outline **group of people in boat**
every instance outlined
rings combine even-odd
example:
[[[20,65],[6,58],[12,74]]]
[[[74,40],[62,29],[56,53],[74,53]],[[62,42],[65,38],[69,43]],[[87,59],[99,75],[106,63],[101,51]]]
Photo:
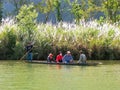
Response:
[[[52,63],[50,62],[63,63],[74,63],[73,56],[72,56],[70,51],[66,51],[68,52],[63,56],[61,50],[58,55],[57,54],[56,59],[53,58],[53,54],[51,53],[49,54],[47,58],[47,62]],[[79,63],[86,63],[87,57],[86,59],[86,55],[82,52],[84,51],[80,51],[80,56],[78,61],[76,62]]]
[[[50,53],[47,58],[47,62],[52,63],[50,62],[63,63],[73,63],[74,62],[73,57],[74,56],[72,56],[70,51],[66,51],[68,52],[63,56],[62,52],[60,51],[58,55],[57,55],[55,60],[53,57],[53,55],[54,54]],[[30,42],[29,42],[26,47],[27,55],[27,60],[32,61],[32,52],[33,44]],[[83,51],[80,51],[80,56],[78,61],[76,62],[79,63],[86,63],[86,59],[87,60],[86,56]]]

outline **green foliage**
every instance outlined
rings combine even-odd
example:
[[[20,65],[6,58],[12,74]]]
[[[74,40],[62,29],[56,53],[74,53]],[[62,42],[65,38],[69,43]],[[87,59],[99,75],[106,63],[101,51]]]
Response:
[[[15,47],[16,41],[16,34],[15,36],[14,31],[9,31],[7,34],[7,38],[8,40],[7,44],[7,48],[11,50],[12,52],[14,47]]]
[[[44,22],[46,23],[48,21],[49,15],[53,10],[54,12],[55,7],[54,6],[54,2],[57,0],[43,0],[36,5],[35,6],[38,11],[39,12],[45,14],[45,21]]]
[[[79,51],[82,50],[84,51],[87,56],[88,60],[89,59],[95,60],[94,59],[98,60],[103,59],[107,60],[114,59],[120,59],[119,54],[120,56],[120,51],[119,53],[120,47],[120,36],[119,38],[120,33],[119,26],[115,25],[116,24],[104,23],[103,21],[102,25],[96,21],[91,21],[89,22],[81,22],[80,25],[76,24],[62,23],[62,22],[57,24],[59,25],[45,24],[39,24],[37,25],[38,29],[37,32],[34,32],[35,35],[34,40],[36,41],[35,43],[35,47],[33,48],[34,58],[35,59],[46,59],[48,54],[51,52],[56,56],[56,53],[57,55],[58,51],[62,51],[64,55],[68,49],[69,51],[70,49],[75,60],[79,58]],[[24,41],[21,42],[17,37],[20,33],[18,32],[19,28],[17,28],[17,25],[13,25],[7,26],[8,25],[3,25],[0,27],[2,30],[0,33],[0,50],[3,52],[0,52],[0,55],[3,57],[0,57],[0,59],[20,59],[25,52],[24,51]],[[34,54],[37,53],[39,54]]]
[[[44,40],[45,41],[42,47],[41,45],[39,48],[42,48],[47,45],[48,46],[44,48],[44,50],[40,49],[42,50],[39,49],[39,51],[47,52],[47,54],[52,51],[52,52],[56,54],[57,51],[63,51],[63,53],[66,53],[67,50],[69,50],[74,53],[73,54],[75,59],[78,59],[79,55],[78,54],[81,49],[85,51],[89,59],[98,59],[96,60],[105,59],[114,59],[118,58],[115,56],[119,54],[120,53],[118,52],[115,53],[119,53],[115,55],[114,53],[113,53],[116,47],[116,43],[117,44],[120,42],[113,43],[116,39],[112,38],[115,37],[115,33],[114,30],[108,28],[106,29],[110,29],[107,32],[103,33],[104,30],[103,29],[101,33],[101,31],[94,28],[80,26],[74,30],[67,30],[61,27],[56,29],[54,28],[50,25],[43,25],[38,26],[40,27],[42,31],[41,32],[38,39],[40,43],[43,43],[42,41]],[[45,26],[45,29],[41,28],[44,26]],[[45,54],[41,54],[41,56],[43,55]],[[46,54],[45,55],[46,57]]]
[[[45,14],[45,23],[48,21],[50,13],[56,11],[55,16],[56,14],[56,18],[58,22],[61,21],[62,21],[61,8],[60,9],[61,5],[61,1],[59,0],[43,0],[36,5],[35,6],[39,12]]]
[[[26,40],[30,41],[34,39],[34,34],[37,29],[36,20],[36,19],[38,15],[38,14],[35,9],[33,5],[34,4],[29,4],[31,5],[24,5],[20,8],[19,13],[16,17],[17,19],[18,26],[21,40],[23,41],[27,41]]]
[[[71,11],[74,15],[76,19],[76,22],[79,23],[79,22],[82,17],[84,13],[84,12],[81,8],[81,4],[80,6],[77,2],[73,2],[75,3],[72,3],[72,7]]]
[[[2,50],[3,50],[2,54],[3,58],[10,59],[14,58],[11,56],[13,55],[15,51],[14,50],[16,44],[16,40],[17,38],[15,33],[14,28],[10,27],[12,28],[6,26],[5,29],[1,35],[0,39],[2,44],[1,49]]]
[[[106,0],[105,2],[104,0],[102,7],[103,5],[103,9],[106,15],[107,19],[112,21],[113,22],[119,21],[120,19],[119,15],[120,11],[120,1],[118,0]]]
[[[105,22],[104,17],[101,16],[98,21],[98,23],[103,24]]]
[[[105,46],[109,46],[112,42],[115,35],[115,31],[113,30],[109,30],[107,38],[105,40]]]
[[[22,43],[17,41],[15,47],[13,48],[14,52],[12,56],[11,54],[12,58],[12,59],[17,60],[19,60],[25,53],[25,47],[24,49],[25,45],[24,47]]]
[[[41,13],[39,14],[43,14],[45,15],[44,19],[45,18],[44,22],[46,23],[48,21],[51,14],[52,12],[52,15],[55,14],[55,17],[58,22],[63,21],[64,18],[62,18],[63,13],[65,16],[67,11],[70,14],[69,17],[71,16],[76,22],[77,23],[79,23],[80,20],[83,19],[87,20],[95,17],[95,18],[100,16],[101,17],[106,17],[106,19],[110,22],[116,22],[120,20],[120,1],[118,0],[41,0],[37,3],[35,3],[35,9],[39,12]],[[14,15],[18,14],[18,12],[22,5],[26,4],[28,5],[33,1],[29,0],[8,0],[10,3],[14,5],[15,9],[13,12],[5,12],[10,15]],[[40,18],[44,18],[42,17],[37,17]],[[74,14],[74,19],[73,17]]]
[[[75,1],[71,3],[72,2],[69,2],[71,6],[71,11],[74,15],[76,22],[76,23],[80,23],[78,22],[82,19],[86,19],[91,18],[94,16],[95,12],[99,11],[96,1],[92,0],[87,0],[89,1],[84,0],[78,1],[80,0],[75,0]],[[91,17],[90,18],[90,16],[91,16]]]
[[[57,12],[56,13],[56,17],[58,22],[62,21],[61,8],[60,10],[61,5],[61,1],[59,0],[55,0],[54,3],[55,8]]]

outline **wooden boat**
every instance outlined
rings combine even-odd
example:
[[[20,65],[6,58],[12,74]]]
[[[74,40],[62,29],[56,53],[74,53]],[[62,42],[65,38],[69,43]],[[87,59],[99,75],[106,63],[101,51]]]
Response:
[[[33,60],[32,62],[28,62],[28,63],[39,64],[44,64],[57,65],[67,65],[80,66],[95,66],[99,64],[98,62],[94,62],[93,64],[93,62],[81,63],[80,64],[76,63],[59,63],[53,62],[41,61],[37,61]]]

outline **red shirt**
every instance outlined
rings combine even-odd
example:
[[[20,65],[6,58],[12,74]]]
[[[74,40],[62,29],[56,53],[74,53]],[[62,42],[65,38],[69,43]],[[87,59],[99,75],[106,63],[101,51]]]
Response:
[[[57,54],[56,61],[57,62],[58,62],[62,60],[63,56],[59,54],[58,56]]]

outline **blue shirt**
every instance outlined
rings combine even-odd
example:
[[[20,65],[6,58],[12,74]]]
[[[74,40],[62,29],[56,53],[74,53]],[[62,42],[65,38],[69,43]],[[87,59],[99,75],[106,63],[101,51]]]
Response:
[[[63,62],[68,63],[72,60],[73,60],[73,59],[72,55],[65,54],[63,58]]]

